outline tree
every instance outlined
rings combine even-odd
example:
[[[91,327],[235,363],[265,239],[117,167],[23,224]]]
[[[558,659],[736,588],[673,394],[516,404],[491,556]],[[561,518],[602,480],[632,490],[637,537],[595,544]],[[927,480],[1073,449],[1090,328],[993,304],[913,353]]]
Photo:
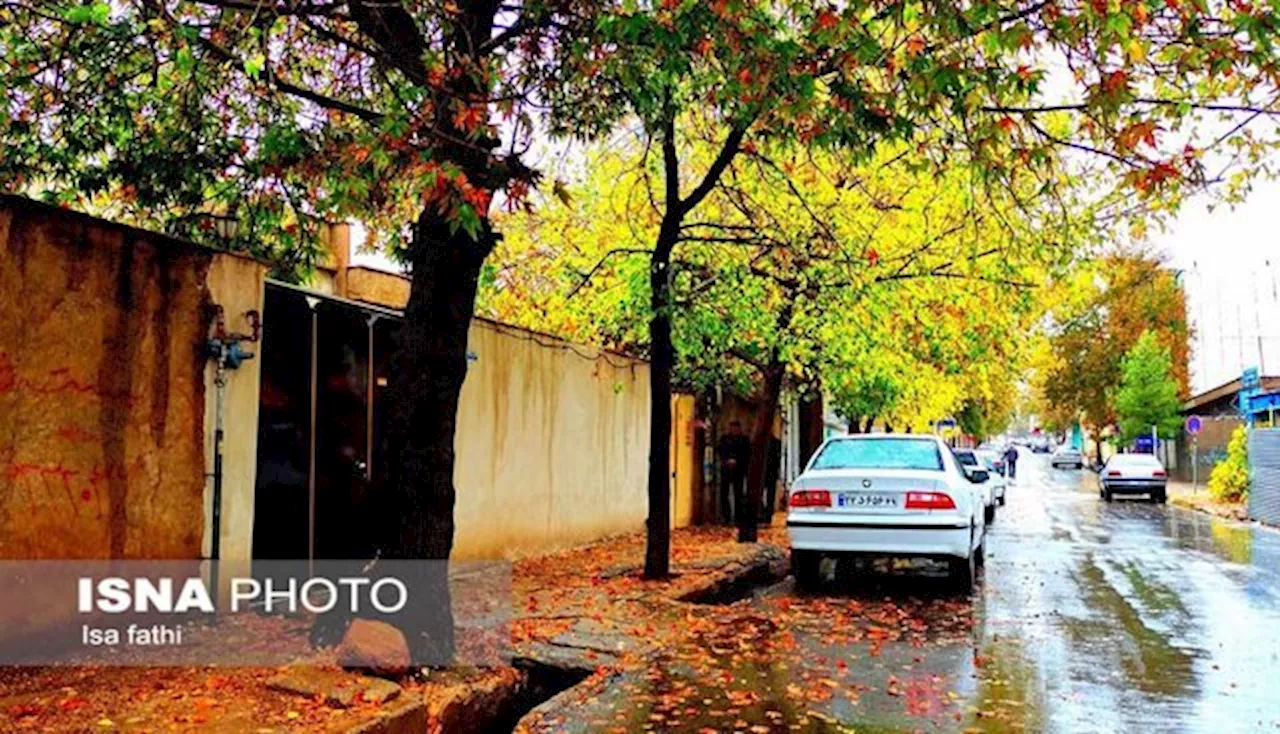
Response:
[[[543,47],[567,41],[591,4],[569,0],[460,0],[448,3],[384,0],[235,0],[133,1],[19,0],[0,5],[0,86],[7,104],[0,112],[0,179],[5,187],[207,241],[212,239],[211,215],[240,220],[236,245],[272,258],[286,277],[304,273],[317,259],[316,230],[321,217],[359,218],[369,225],[374,241],[398,253],[412,270],[413,284],[393,362],[384,453],[397,457],[379,476],[382,513],[372,525],[375,545],[390,558],[448,559],[453,545],[453,450],[457,401],[466,369],[466,342],[481,265],[499,238],[488,221],[493,197],[500,192],[517,201],[538,178],[520,159],[532,126],[524,101],[543,76]],[[444,660],[453,653],[446,574],[432,571],[419,598],[426,604],[401,620],[417,659]],[[501,112],[511,145],[503,147],[494,119]]]
[[[1048,150],[1065,147],[1095,155],[1129,186],[1147,196],[1177,196],[1185,184],[1205,181],[1202,151],[1217,137],[1244,142],[1235,125],[1270,114],[1272,49],[1267,29],[1276,26],[1276,11],[1242,3],[1142,2],[1126,3],[987,0],[972,3],[852,2],[837,6],[795,1],[718,0],[707,3],[669,1],[647,5],[625,2],[609,5],[591,37],[569,47],[565,83],[548,95],[560,133],[579,136],[603,134],[621,121],[634,121],[660,155],[662,194],[653,204],[662,214],[650,256],[651,414],[647,576],[665,577],[669,570],[669,402],[674,355],[671,327],[672,253],[691,220],[737,156],[782,145],[841,150],[856,158],[868,156],[882,143],[913,139],[938,161],[959,148],[970,153],[993,183],[1053,166]],[[1057,55],[1073,70],[1081,99],[1049,104],[1038,98],[1049,57]],[[1180,137],[1174,151],[1160,134],[1207,112],[1237,116],[1224,136]],[[704,167],[691,167],[680,157],[681,143],[693,137],[716,141],[716,153]]]
[[[957,408],[962,397],[996,401],[993,386],[1009,385],[1020,362],[1019,338],[1040,315],[1034,288],[1071,248],[1074,235],[1062,232],[1054,208],[1043,203],[1032,216],[1004,189],[987,191],[957,156],[948,171],[933,171],[910,149],[889,147],[860,166],[820,152],[802,156],[745,154],[731,163],[672,252],[674,380],[688,389],[720,388],[753,394],[758,410],[751,432],[756,455],[764,456],[784,378],[799,388],[824,386],[843,415],[870,422],[878,416],[922,430]],[[555,330],[646,356],[651,350],[642,324],[648,319],[648,281],[642,265],[648,239],[660,224],[645,145],[622,137],[584,152],[585,179],[570,187],[571,197],[501,220],[508,237],[491,263],[496,275],[481,293],[481,308],[497,317]],[[747,480],[751,505],[763,489],[764,464],[756,461]],[[684,161],[695,164],[714,154],[714,146],[694,142],[684,149]],[[740,528],[741,539],[754,541],[756,526],[749,514]],[[1073,221],[1089,212],[1061,212]]]
[[[1188,390],[1189,329],[1186,316],[1186,296],[1176,274],[1155,257],[1122,252],[1105,256],[1083,265],[1057,284],[1052,310],[1053,322],[1045,351],[1041,352],[1035,381],[1046,423],[1063,430],[1079,419],[1098,432],[1116,423],[1115,400],[1123,375],[1122,361],[1146,330],[1172,355],[1172,373],[1179,397],[1185,397]],[[1097,447],[1101,461],[1101,441]]]
[[[1121,383],[1115,397],[1115,408],[1123,441],[1129,443],[1142,435],[1151,435],[1154,428],[1159,438],[1175,438],[1182,427],[1178,386],[1173,376],[1172,363],[1169,350],[1159,344],[1154,333],[1145,331],[1123,359]]]

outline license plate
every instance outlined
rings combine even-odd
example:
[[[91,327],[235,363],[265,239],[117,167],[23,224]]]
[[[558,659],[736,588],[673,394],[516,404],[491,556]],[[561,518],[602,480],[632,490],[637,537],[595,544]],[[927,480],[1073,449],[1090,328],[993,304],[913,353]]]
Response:
[[[838,498],[838,506],[844,508],[893,508],[898,507],[899,499],[897,495],[873,493],[841,493]]]

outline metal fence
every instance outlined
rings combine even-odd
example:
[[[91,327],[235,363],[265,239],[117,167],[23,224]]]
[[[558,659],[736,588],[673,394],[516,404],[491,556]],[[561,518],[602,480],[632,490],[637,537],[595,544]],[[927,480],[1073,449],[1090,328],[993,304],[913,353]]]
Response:
[[[1280,429],[1253,429],[1250,434],[1249,447],[1250,474],[1249,515],[1254,519],[1274,524],[1280,524]]]

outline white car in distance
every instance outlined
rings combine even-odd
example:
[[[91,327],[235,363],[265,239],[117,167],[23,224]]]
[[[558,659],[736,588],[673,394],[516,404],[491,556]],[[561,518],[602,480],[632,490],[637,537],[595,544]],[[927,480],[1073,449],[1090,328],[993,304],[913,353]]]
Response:
[[[998,505],[1003,507],[1006,503],[1007,487],[1007,478],[1004,472],[1003,461],[995,450],[979,448],[975,453],[988,473],[990,482]]]
[[[972,592],[977,568],[985,562],[984,487],[987,471],[975,468],[967,476],[946,444],[935,436],[903,434],[879,434],[832,437],[822,444],[789,490],[787,523],[792,551],[792,564],[798,586],[811,586],[821,579],[821,561],[827,555],[850,555],[930,558],[947,562],[952,579],[963,592]]]

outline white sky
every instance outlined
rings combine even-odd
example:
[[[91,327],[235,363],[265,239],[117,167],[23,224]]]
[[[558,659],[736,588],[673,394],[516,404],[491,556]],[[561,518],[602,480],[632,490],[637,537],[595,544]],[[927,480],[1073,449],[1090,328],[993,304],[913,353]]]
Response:
[[[1210,213],[1202,200],[1187,202],[1165,233],[1152,236],[1152,243],[1170,256],[1171,266],[1184,270],[1183,280],[1188,296],[1188,314],[1195,332],[1192,343],[1191,368],[1193,394],[1237,378],[1245,368],[1263,366],[1267,374],[1280,374],[1280,248],[1280,182],[1258,181],[1246,201],[1233,209],[1221,205]]]

